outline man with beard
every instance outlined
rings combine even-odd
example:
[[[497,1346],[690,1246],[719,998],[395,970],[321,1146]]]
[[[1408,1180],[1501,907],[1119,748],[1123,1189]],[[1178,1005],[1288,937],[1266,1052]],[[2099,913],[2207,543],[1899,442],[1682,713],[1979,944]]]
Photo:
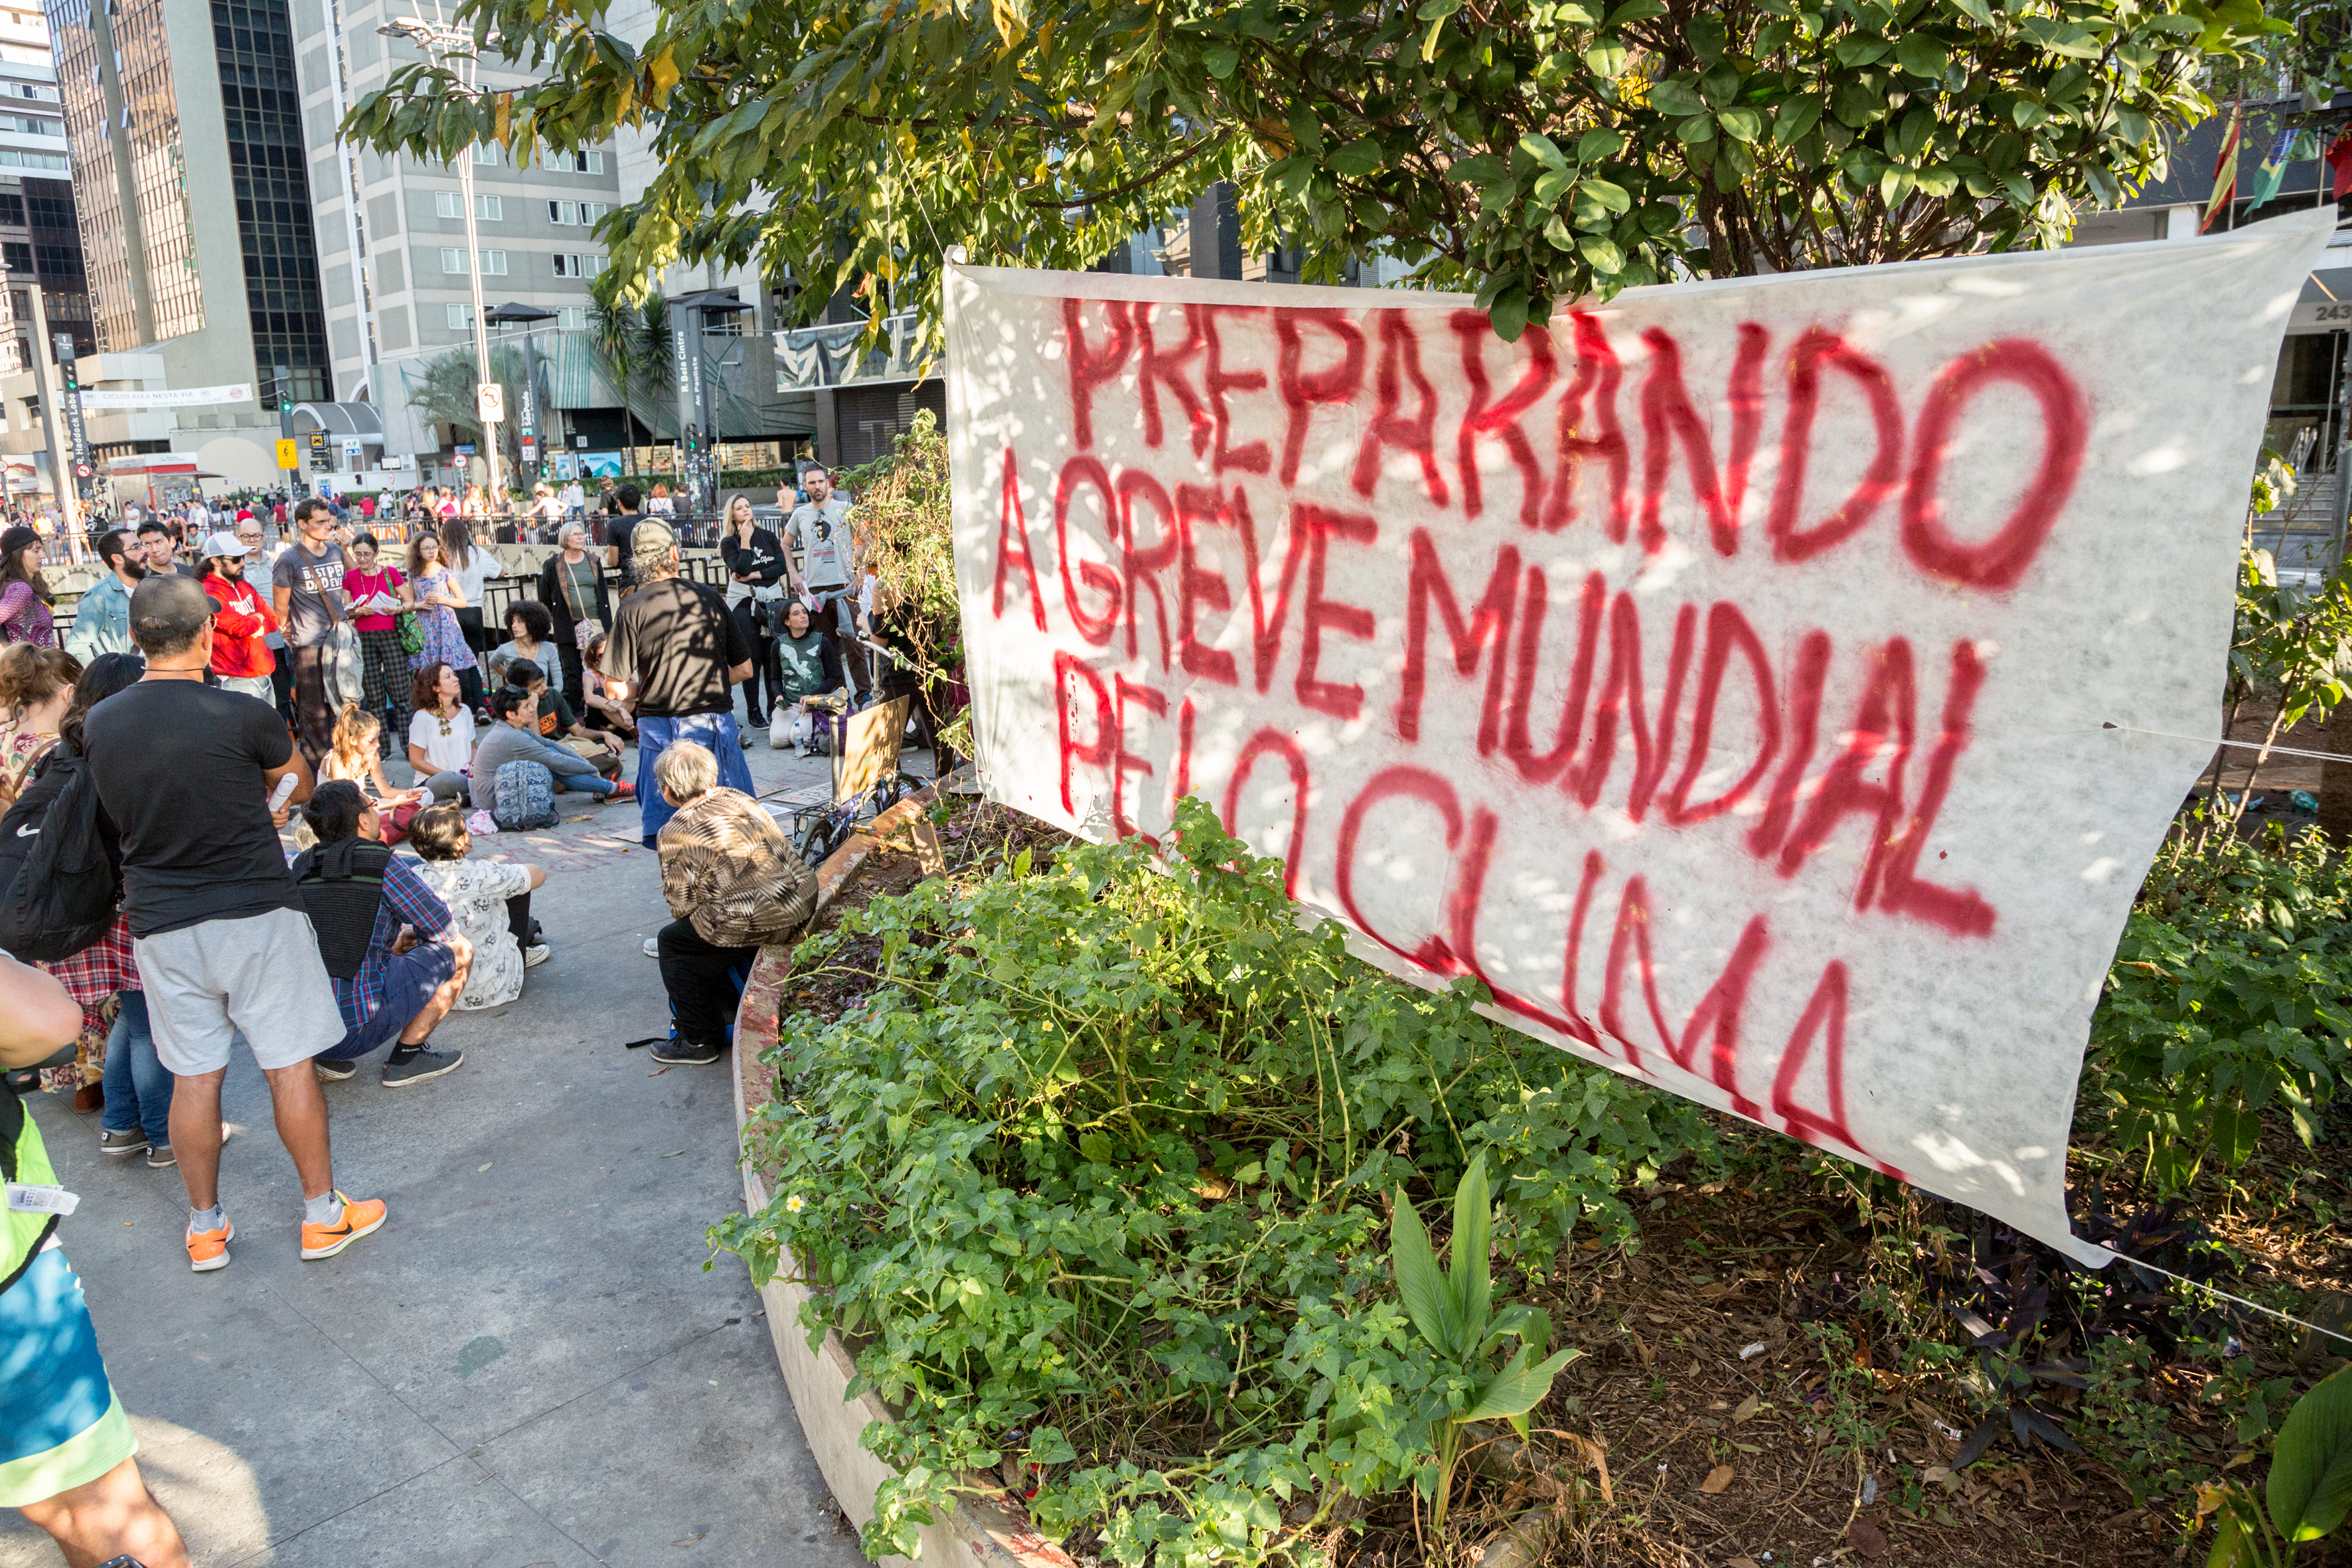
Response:
[[[245,576],[250,547],[231,531],[216,531],[202,544],[202,585],[215,604],[211,668],[224,688],[250,695],[275,706],[276,696],[271,679],[276,660],[265,639],[279,629],[273,611]]]
[[[102,654],[112,652],[136,653],[131,636],[129,605],[131,590],[148,574],[132,534],[118,528],[101,534],[96,550],[106,573],[79,598],[66,642],[67,650],[86,667]]]

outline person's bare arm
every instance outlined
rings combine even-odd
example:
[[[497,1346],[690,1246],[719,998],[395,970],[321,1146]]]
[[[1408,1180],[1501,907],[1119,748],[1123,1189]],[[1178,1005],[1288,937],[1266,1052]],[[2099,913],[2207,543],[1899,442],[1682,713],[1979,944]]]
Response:
[[[290,586],[273,584],[272,603],[278,623],[282,627],[287,624],[289,616],[292,593]]]
[[[419,778],[430,778],[440,771],[429,759],[424,748],[412,742],[407,748],[407,754],[413,770]]]
[[[16,1069],[40,1062],[74,1042],[82,1027],[82,1010],[56,977],[0,952],[0,1068]]]
[[[287,763],[273,769],[264,769],[265,795],[273,795],[280,780],[290,773],[297,778],[296,787],[287,805],[281,806],[272,814],[273,825],[283,827],[290,818],[291,806],[310,800],[315,785],[315,775],[300,750],[297,747],[292,752]]]
[[[545,884],[547,874],[546,869],[541,866],[533,864],[523,867],[528,874],[530,889],[536,890]]]
[[[747,660],[730,667],[729,677],[730,684],[740,684],[749,679],[753,668],[752,661]]]

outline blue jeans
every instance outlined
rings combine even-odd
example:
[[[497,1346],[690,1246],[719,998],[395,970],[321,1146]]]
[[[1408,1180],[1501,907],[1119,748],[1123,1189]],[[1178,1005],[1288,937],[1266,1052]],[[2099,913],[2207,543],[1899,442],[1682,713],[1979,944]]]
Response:
[[[105,1103],[100,1122],[107,1131],[125,1132],[142,1128],[152,1146],[170,1146],[168,1116],[173,1090],[173,1076],[161,1065],[152,1039],[146,1000],[142,990],[120,993],[120,1009],[109,1033],[102,1082]]]
[[[740,745],[738,721],[730,708],[727,712],[675,718],[637,717],[639,800],[644,847],[656,847],[658,832],[677,812],[663,797],[656,783],[655,765],[662,751],[679,742],[693,742],[711,751],[717,762],[719,785],[751,795],[757,794]]]
[[[576,752],[546,737],[534,735],[530,737],[538,746],[541,760],[549,767],[555,791],[561,793],[571,790],[583,791],[600,802],[611,795],[617,786],[617,781],[607,779]]]

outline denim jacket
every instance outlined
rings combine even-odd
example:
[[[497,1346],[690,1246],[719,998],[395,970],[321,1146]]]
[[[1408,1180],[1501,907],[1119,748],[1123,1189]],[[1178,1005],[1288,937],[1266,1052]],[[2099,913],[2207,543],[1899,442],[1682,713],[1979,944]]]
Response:
[[[130,590],[110,571],[80,596],[65,644],[67,650],[86,666],[100,655],[112,652],[134,653],[136,649],[130,633]]]

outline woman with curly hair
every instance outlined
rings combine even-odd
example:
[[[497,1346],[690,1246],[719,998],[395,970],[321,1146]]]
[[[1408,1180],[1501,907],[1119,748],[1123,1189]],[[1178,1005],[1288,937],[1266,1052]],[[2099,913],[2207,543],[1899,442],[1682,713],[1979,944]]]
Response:
[[[13,645],[0,651],[0,812],[13,804],[41,758],[57,743],[60,723],[68,710],[75,684],[83,675],[83,666],[70,655],[56,647]]]

